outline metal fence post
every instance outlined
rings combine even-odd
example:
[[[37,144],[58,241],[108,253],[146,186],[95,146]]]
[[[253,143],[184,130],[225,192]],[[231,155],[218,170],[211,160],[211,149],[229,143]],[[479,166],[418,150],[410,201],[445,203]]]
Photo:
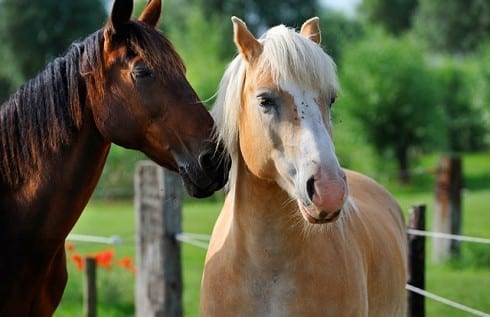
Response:
[[[408,284],[421,289],[425,289],[425,236],[408,235],[408,243],[409,257],[408,255],[409,279]],[[421,295],[410,292],[408,294],[408,306],[407,317],[425,317],[425,297]],[[409,229],[425,230],[425,219],[426,205],[416,205],[411,208],[410,214]]]

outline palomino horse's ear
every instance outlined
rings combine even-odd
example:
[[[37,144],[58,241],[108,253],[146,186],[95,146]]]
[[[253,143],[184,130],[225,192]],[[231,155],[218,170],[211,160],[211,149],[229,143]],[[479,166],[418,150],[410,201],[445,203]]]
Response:
[[[253,61],[256,58],[261,54],[263,49],[262,45],[252,34],[248,29],[245,23],[240,19],[234,16],[231,19],[233,23],[234,29],[234,41],[243,57],[249,62]]]
[[[160,18],[161,12],[161,0],[149,0],[146,7],[145,8],[141,14],[139,18],[139,20],[153,27],[155,27],[157,24]]]
[[[318,17],[314,17],[309,19],[302,25],[300,32],[300,34],[318,44],[320,44],[321,40],[321,32],[319,26],[319,19]]]

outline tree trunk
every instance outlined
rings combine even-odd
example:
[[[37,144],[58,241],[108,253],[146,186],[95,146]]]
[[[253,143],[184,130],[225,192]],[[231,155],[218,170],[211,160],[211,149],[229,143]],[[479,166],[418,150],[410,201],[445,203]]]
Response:
[[[410,170],[409,172],[408,154],[408,150],[405,146],[400,148],[396,149],[396,158],[398,163],[399,171],[399,180],[402,184],[406,184],[410,183],[411,179]]]

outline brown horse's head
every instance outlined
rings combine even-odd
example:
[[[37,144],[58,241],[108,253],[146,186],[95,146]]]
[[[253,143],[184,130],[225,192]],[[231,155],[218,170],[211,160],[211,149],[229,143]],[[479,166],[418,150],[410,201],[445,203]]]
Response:
[[[169,169],[179,172],[189,193],[196,197],[206,197],[222,187],[226,181],[228,172],[227,156],[222,154],[221,147],[211,141],[214,122],[185,77],[185,66],[171,44],[155,27],[160,16],[161,0],[151,0],[137,21],[130,19],[133,6],[133,0],[115,0],[110,19],[103,30],[103,67],[94,75],[88,90],[94,121],[101,134],[110,141],[127,148],[140,150],[157,163]]]

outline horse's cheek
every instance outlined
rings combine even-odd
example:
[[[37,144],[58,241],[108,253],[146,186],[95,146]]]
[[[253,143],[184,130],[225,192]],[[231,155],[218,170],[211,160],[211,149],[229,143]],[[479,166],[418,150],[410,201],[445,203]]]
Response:
[[[95,125],[102,136],[106,139],[117,144],[123,145],[121,141],[126,139],[132,132],[132,126],[134,121],[122,108],[121,111],[117,111],[113,103],[107,102],[92,108]]]

